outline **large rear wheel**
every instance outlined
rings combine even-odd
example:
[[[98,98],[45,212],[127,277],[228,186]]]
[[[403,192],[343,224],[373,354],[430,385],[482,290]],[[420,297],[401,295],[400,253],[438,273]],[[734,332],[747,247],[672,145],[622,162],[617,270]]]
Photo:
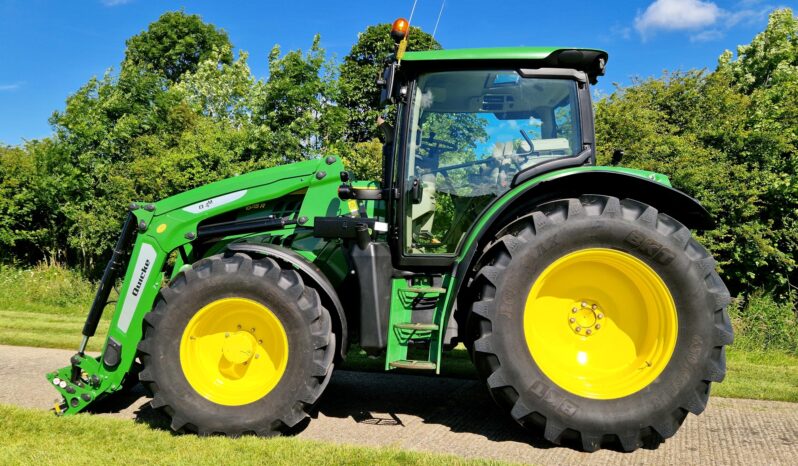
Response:
[[[152,405],[171,417],[173,429],[236,436],[244,434],[273,435],[295,426],[306,418],[327,384],[332,372],[335,345],[329,313],[322,305],[317,292],[304,284],[299,274],[292,270],[284,270],[270,258],[256,260],[239,253],[231,256],[219,255],[200,261],[162,290],[154,310],[145,317],[145,335],[139,346],[144,367],[139,378],[153,393]]]
[[[688,412],[699,414],[705,409],[711,381],[721,381],[725,373],[724,345],[731,344],[732,335],[727,314],[728,292],[715,270],[715,262],[680,223],[652,207],[632,200],[593,195],[550,202],[503,229],[481,259],[479,271],[472,284],[478,297],[472,308],[473,357],[493,396],[518,422],[541,433],[547,440],[593,451],[603,446],[633,450],[645,444],[655,444],[675,434]]]

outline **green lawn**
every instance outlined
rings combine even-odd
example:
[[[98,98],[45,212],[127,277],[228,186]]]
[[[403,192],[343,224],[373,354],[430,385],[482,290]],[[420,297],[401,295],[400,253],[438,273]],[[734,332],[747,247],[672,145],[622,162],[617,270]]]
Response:
[[[193,435],[176,435],[127,420],[85,415],[57,418],[47,412],[0,405],[0,464],[60,464],[79,463],[132,465],[137,464],[284,464],[335,464],[358,465],[389,464],[430,465],[482,465],[503,463],[482,461],[469,461],[452,456],[404,451],[394,448],[367,448],[289,438],[264,439],[252,437],[233,439],[221,437],[200,437]]]

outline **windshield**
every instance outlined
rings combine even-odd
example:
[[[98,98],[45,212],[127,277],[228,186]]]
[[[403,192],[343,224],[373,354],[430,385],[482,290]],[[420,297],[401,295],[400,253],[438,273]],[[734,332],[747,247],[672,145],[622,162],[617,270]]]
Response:
[[[520,171],[549,159],[577,155],[581,149],[581,142],[576,81],[564,79],[525,78],[515,71],[489,70],[428,73],[419,77],[413,96],[407,173],[411,183],[416,179],[423,185],[423,196],[407,208],[411,227],[406,239],[406,251],[412,253],[453,253],[466,230],[490,201],[509,189],[514,175]]]

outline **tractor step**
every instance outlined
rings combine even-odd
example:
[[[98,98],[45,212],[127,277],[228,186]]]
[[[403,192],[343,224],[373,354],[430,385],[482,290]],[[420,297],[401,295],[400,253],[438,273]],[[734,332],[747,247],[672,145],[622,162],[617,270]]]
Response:
[[[428,361],[414,360],[398,360],[389,363],[390,367],[394,368],[416,370],[435,370],[437,367],[436,363]]]
[[[445,294],[447,290],[443,288],[437,287],[411,287],[400,290],[405,293],[426,294]]]
[[[407,323],[399,323],[394,325],[394,328],[406,330],[421,331],[434,331],[439,329],[439,326],[437,324],[429,323],[422,323],[411,322]]]

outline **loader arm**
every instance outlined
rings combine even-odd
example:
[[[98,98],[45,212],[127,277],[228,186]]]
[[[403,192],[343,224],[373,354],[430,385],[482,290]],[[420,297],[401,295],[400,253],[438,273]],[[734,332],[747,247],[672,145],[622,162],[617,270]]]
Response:
[[[47,374],[47,378],[62,395],[63,401],[55,405],[57,414],[73,414],[81,411],[94,401],[121,389],[134,364],[142,334],[142,322],[152,308],[164,281],[173,277],[165,277],[164,267],[171,253],[176,252],[175,274],[189,262],[198,259],[192,252],[192,242],[205,233],[223,237],[254,231],[282,230],[287,233],[299,227],[312,227],[315,216],[337,216],[341,207],[337,195],[339,181],[337,175],[344,167],[336,157],[329,157],[323,160],[312,160],[261,170],[215,182],[151,204],[134,203],[130,207],[130,221],[136,225],[134,235],[122,235],[115,249],[114,260],[107,268],[84,329],[84,337],[78,352],[70,360],[70,365]],[[221,222],[208,227],[205,221],[221,215],[303,190],[305,194],[300,210],[294,219],[270,219],[234,225]],[[101,355],[96,358],[85,354],[86,343],[93,334],[107,301],[108,291],[124,270],[120,291]],[[129,250],[129,259],[124,263]]]

